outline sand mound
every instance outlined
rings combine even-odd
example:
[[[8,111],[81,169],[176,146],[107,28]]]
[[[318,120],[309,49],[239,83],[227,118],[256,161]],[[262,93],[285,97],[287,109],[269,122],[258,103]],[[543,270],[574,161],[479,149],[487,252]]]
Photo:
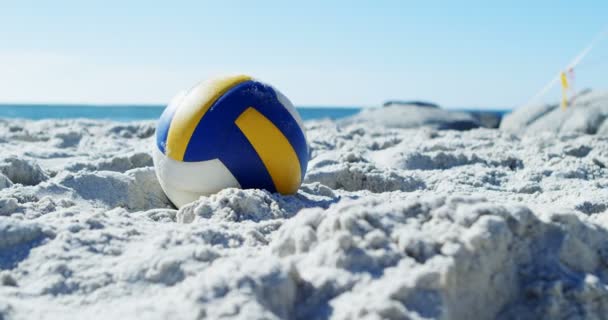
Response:
[[[47,175],[38,164],[30,160],[14,156],[2,159],[0,163],[0,172],[13,183],[17,183],[25,185],[35,185],[48,179]],[[6,186],[6,180],[3,184]]]
[[[300,278],[313,288],[324,288],[324,292],[312,291],[305,301],[310,304],[299,310],[301,318],[316,317],[331,310],[334,319],[351,319],[365,317],[394,319],[411,317],[468,319],[473,318],[509,318],[524,314],[532,318],[557,317],[569,312],[590,297],[601,297],[606,290],[595,275],[607,271],[602,262],[608,258],[607,254],[595,250],[608,235],[605,230],[584,222],[573,214],[545,213],[541,219],[525,207],[496,205],[476,198],[437,198],[398,203],[375,200],[366,200],[338,205],[326,211],[316,209],[302,212],[278,230],[278,238],[271,244],[274,253],[282,257],[294,257]],[[602,314],[608,306],[608,298],[601,298],[586,314]]]
[[[177,212],[177,222],[190,223],[198,219],[216,219],[224,221],[242,221],[246,220],[257,221],[289,218],[304,208],[315,207],[326,208],[332,203],[336,202],[339,198],[328,188],[318,184],[306,185],[298,194],[291,196],[282,196],[278,194],[272,194],[264,190],[250,190],[226,189],[208,197],[204,197],[199,201],[183,207]]]
[[[86,200],[97,202],[109,207],[125,207],[131,210],[143,210],[161,207],[168,207],[170,203],[161,188],[156,178],[153,167],[129,170],[124,174],[108,171],[100,171],[92,173],[84,172],[80,172],[76,174],[68,174],[62,177],[58,182],[61,185],[74,190],[76,194]]]
[[[103,158],[92,162],[86,161],[72,162],[64,169],[73,172],[77,172],[82,170],[93,171],[101,170],[102,171],[110,171],[125,172],[132,169],[153,166],[153,160],[149,153],[141,152],[137,152],[130,155],[124,155],[114,156],[108,159]]]

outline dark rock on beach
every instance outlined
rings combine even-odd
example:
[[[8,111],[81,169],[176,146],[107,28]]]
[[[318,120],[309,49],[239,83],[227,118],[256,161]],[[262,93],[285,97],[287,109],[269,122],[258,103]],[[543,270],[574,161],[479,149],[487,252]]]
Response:
[[[440,109],[439,105],[431,102],[413,100],[409,101],[395,100],[389,100],[389,101],[384,102],[383,107],[396,106],[409,107],[407,106],[422,107],[433,108]]]

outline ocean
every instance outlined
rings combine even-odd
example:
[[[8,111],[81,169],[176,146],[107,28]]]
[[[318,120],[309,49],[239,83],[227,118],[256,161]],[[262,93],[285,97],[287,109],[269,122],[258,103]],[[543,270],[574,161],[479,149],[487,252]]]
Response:
[[[77,118],[102,119],[122,121],[145,120],[151,120],[158,119],[165,107],[160,105],[156,106],[135,106],[131,105],[111,106],[75,105],[52,105],[0,104],[0,118],[19,118],[39,120],[42,119],[70,119]],[[304,120],[319,119],[324,118],[337,119],[346,117],[357,113],[362,109],[357,107],[298,107],[297,109]]]
[[[71,119],[80,118],[121,121],[150,120],[155,120],[159,118],[165,107],[160,105],[149,105],[145,106],[131,105],[90,105],[30,104],[0,104],[0,118],[17,118],[38,120],[45,119]],[[318,106],[312,107],[305,106],[296,108],[304,120],[321,119],[325,118],[334,119],[339,119],[353,115],[361,111],[362,107],[330,107]],[[483,115],[489,115],[498,121],[510,110],[485,110],[462,108],[457,109],[447,109],[453,111],[460,111],[469,113],[478,119],[483,120]],[[499,123],[488,125],[492,128]]]

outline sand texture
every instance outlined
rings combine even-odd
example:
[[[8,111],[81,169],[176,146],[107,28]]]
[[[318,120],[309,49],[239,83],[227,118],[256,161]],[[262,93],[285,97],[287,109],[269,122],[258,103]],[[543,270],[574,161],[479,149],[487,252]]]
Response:
[[[312,155],[304,184],[295,196],[282,196],[259,190],[227,189],[177,210],[173,209],[156,181],[151,154],[154,143],[154,122],[48,121],[0,120],[0,319],[380,319],[567,319],[603,319],[608,313],[608,137],[602,134],[588,135],[582,130],[512,133],[505,130],[476,129],[464,132],[394,125],[389,128],[359,118],[349,122],[317,121],[305,123]]]

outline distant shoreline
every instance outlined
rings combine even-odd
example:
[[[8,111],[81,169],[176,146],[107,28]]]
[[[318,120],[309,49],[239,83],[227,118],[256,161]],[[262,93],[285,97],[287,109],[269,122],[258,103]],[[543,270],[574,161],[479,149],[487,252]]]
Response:
[[[155,120],[159,118],[165,107],[164,105],[132,105],[126,104],[122,105],[84,104],[0,104],[0,118],[40,120],[49,119],[88,119],[105,120],[126,121]],[[298,106],[297,108],[303,120],[311,120],[328,118],[336,120],[354,115],[362,111],[370,108],[351,106]],[[446,110],[452,112],[466,112],[474,115],[483,114],[488,114],[501,118],[511,110],[479,109],[457,108],[447,108]]]
[[[15,119],[14,118],[35,120],[54,119],[84,119],[107,120],[124,121],[157,120],[166,106],[158,105],[69,105],[50,104],[46,105],[42,104],[0,104],[0,118]],[[312,107],[306,106],[297,108],[303,120],[324,119],[322,118],[338,119],[350,116],[360,112],[363,108],[355,107]]]

